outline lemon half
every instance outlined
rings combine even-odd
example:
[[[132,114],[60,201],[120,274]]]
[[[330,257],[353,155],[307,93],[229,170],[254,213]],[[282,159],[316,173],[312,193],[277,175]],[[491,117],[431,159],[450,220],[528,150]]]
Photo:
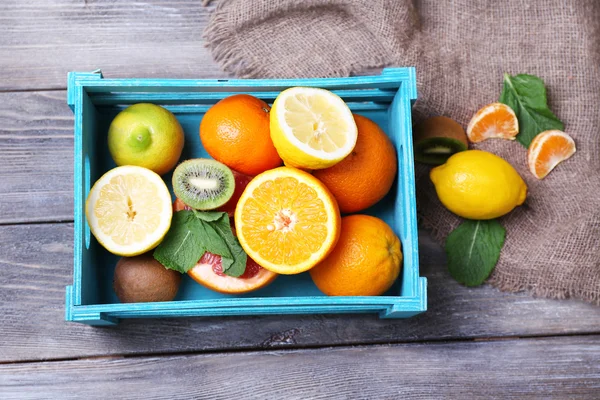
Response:
[[[122,166],[113,169],[104,174],[92,187],[86,202],[86,217],[92,233],[101,245],[114,254],[124,256],[132,256],[141,254],[157,246],[165,236],[170,227],[172,216],[171,196],[164,182],[158,174],[146,168],[135,166]]]
[[[280,156],[288,166],[310,169],[321,169],[330,167],[339,162],[352,152],[356,143],[358,131],[352,113],[349,108],[339,96],[325,89],[304,87],[294,87],[282,91],[274,101],[270,114],[270,124],[271,138]]]

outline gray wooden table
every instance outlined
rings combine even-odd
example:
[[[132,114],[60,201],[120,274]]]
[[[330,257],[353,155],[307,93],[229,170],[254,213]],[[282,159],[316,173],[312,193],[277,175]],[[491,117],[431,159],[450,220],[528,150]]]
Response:
[[[72,282],[73,236],[73,118],[64,98],[67,71],[90,71],[101,67],[106,77],[214,78],[227,76],[212,60],[200,37],[212,8],[202,8],[200,0],[158,1],[132,1],[2,0],[0,10],[0,399],[25,398],[301,398],[487,398],[491,397],[532,398],[600,398],[600,308],[575,301],[554,301],[500,292],[488,286],[471,289],[460,286],[448,276],[442,249],[430,240],[426,232],[421,232],[421,271],[429,280],[429,312],[408,320],[381,320],[372,315],[276,316],[123,321],[116,328],[97,328],[64,322],[64,286]]]

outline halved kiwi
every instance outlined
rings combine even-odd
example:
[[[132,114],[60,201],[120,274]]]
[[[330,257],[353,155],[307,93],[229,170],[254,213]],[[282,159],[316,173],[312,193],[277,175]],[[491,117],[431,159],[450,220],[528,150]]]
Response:
[[[442,116],[436,116],[425,120],[415,126],[414,131],[414,157],[417,162],[434,165],[440,165],[446,162],[449,157],[454,154],[468,149],[468,141],[464,130],[460,124],[450,118]]]
[[[202,210],[209,210],[217,208],[225,204],[233,196],[235,185],[235,180],[232,171],[225,165],[217,161],[209,159],[191,159],[183,162],[177,166],[173,173],[172,181],[174,194],[187,205],[195,209]]]

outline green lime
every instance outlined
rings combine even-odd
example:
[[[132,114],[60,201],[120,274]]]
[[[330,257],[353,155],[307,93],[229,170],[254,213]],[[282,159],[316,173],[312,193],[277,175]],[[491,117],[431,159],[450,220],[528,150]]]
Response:
[[[111,123],[108,134],[108,144],[111,155],[117,165],[134,165],[144,167],[162,175],[172,170],[179,160],[184,144],[184,132],[176,118],[171,112],[160,106],[148,103],[140,103],[131,106],[120,112]]]

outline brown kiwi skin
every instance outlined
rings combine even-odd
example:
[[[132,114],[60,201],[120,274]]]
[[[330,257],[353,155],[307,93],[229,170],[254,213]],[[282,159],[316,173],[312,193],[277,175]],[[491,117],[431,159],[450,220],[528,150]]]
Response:
[[[469,143],[465,131],[459,123],[448,117],[442,116],[434,116],[421,122],[415,126],[414,137],[414,142],[416,143],[423,140],[435,137],[442,137],[454,139],[462,142],[466,147]]]
[[[469,143],[464,129],[459,123],[448,117],[442,116],[434,116],[420,122],[414,128],[414,142],[415,146],[429,139],[442,138],[452,139],[462,143],[468,150]]]
[[[152,302],[171,301],[176,297],[180,284],[182,278],[180,273],[166,268],[152,257],[151,253],[147,253],[142,255],[131,257],[122,257],[117,263],[114,273],[113,288],[121,303]]]

